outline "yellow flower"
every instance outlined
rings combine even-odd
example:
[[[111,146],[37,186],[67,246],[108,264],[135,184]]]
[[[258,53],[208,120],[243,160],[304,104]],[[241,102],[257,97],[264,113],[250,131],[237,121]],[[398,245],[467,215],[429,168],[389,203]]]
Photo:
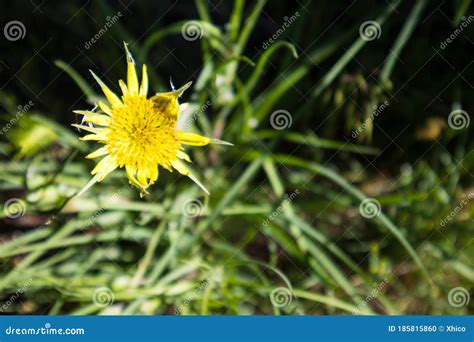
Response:
[[[100,182],[110,173],[116,169],[124,167],[130,183],[140,189],[142,194],[147,192],[147,188],[158,180],[159,166],[171,172],[175,169],[180,173],[190,178],[207,193],[206,189],[190,171],[183,161],[191,162],[190,158],[183,150],[183,145],[204,146],[212,143],[232,145],[225,142],[176,129],[179,110],[178,99],[186,89],[190,87],[191,82],[176,90],[159,94],[147,99],[148,85],[147,67],[143,64],[141,84],[139,83],[133,59],[125,43],[127,63],[127,84],[120,79],[119,83],[122,93],[121,98],[113,92],[91,71],[93,76],[99,84],[108,102],[97,102],[101,112],[85,111],[73,111],[84,116],[83,121],[90,125],[72,125],[91,133],[80,139],[96,141],[105,145],[85,157],[92,158],[103,157],[91,172],[95,176],[81,192],[82,193],[96,182]]]

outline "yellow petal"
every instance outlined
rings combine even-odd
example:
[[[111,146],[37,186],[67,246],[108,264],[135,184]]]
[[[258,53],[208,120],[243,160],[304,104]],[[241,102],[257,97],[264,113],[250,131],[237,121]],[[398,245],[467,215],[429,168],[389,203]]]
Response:
[[[115,107],[122,106],[123,104],[117,95],[108,88],[93,71],[90,70],[91,73],[101,87],[101,88],[110,104]]]
[[[159,175],[159,170],[157,165],[156,167],[152,168],[151,171],[151,180],[153,183],[157,180]]]
[[[112,112],[109,106],[102,101],[99,101],[98,104],[101,110],[105,113],[111,116],[112,114]]]
[[[207,145],[211,143],[211,139],[197,134],[187,132],[177,131],[176,130],[176,134],[177,138],[181,144],[197,146],[203,146]]]
[[[107,156],[101,160],[92,171],[91,174],[95,175],[96,173],[98,177],[97,181],[99,182],[103,180],[106,176],[117,168],[117,165],[114,159],[110,156]]]
[[[150,177],[148,170],[149,169],[139,169],[137,172],[137,178],[140,184],[145,188],[149,186],[151,184],[147,181]]]
[[[107,140],[107,136],[106,132],[100,132],[102,133],[92,134],[86,135],[78,139],[88,141],[103,141]]]
[[[143,65],[142,68],[142,80],[140,88],[140,96],[146,96],[148,92],[148,80],[147,69],[146,65]]]
[[[187,176],[192,180],[205,192],[209,195],[208,191],[202,183],[192,174],[188,168],[183,162],[176,160],[175,161],[171,161],[172,166],[179,172],[183,175]]]
[[[131,60],[127,60],[127,83],[130,95],[134,95],[138,94],[139,85],[138,84],[138,79],[135,67],[135,65]],[[127,55],[127,59],[129,59],[128,57]]]
[[[176,160],[175,161],[171,161],[172,166],[179,172],[183,175],[187,176],[192,180],[205,192],[209,195],[208,191],[202,183],[192,174],[188,168],[183,162]]]
[[[127,96],[129,95],[129,91],[127,87],[127,86],[123,80],[119,80],[119,85],[122,91],[123,95],[123,96]]]
[[[129,180],[130,184],[142,190],[143,191],[145,191],[145,189],[141,183],[136,179],[134,174],[137,172],[129,165],[126,165],[125,167],[127,176]]]
[[[193,82],[191,81],[189,82],[188,82],[184,85],[176,90],[172,91],[166,94],[172,94],[179,98],[180,97],[181,97],[184,92],[191,86]]]
[[[147,189],[150,185],[154,184],[158,177],[158,166],[154,166],[156,167],[151,167],[140,169],[136,171],[136,180],[141,184],[140,188],[145,189]]]
[[[85,158],[89,159],[93,159],[104,155],[108,154],[108,151],[106,147],[102,147],[91,153],[86,156]]]
[[[82,110],[74,110],[73,112],[77,114],[84,115],[89,115],[96,114],[96,113],[92,111]]]
[[[133,58],[128,48],[128,44],[124,42],[125,52],[126,50],[127,70],[127,82],[128,88],[130,95],[134,95],[138,94],[138,79],[135,67],[135,63]]]
[[[129,62],[127,64],[127,83],[129,91],[131,95],[135,95],[138,94],[138,80],[136,71],[135,66],[133,63]]]
[[[173,168],[172,168],[170,163],[163,163],[165,164],[160,164],[160,166],[161,166],[170,172],[173,172]]]
[[[178,160],[174,160],[176,161],[171,161],[171,165],[181,174],[187,176],[191,173],[190,172],[186,165],[182,162]]]
[[[72,126],[89,132],[98,134],[103,132],[104,130],[104,128],[92,127],[84,125],[74,124],[72,124]]]
[[[154,104],[154,109],[160,112],[164,115],[174,119],[176,119],[178,116],[180,108],[179,106],[178,99],[182,94],[185,90],[191,86],[192,82],[189,82],[180,88],[176,90],[169,92],[157,94],[151,98]]]
[[[95,113],[83,111],[73,111],[78,114],[84,115],[84,120],[85,122],[89,122],[102,126],[109,126],[111,121],[111,120],[110,116]]]
[[[176,154],[176,156],[180,159],[182,159],[190,163],[191,163],[191,159],[190,158],[185,152],[178,150]]]
[[[164,93],[162,94],[158,94],[150,98],[152,99],[154,107],[154,110],[161,113],[165,116],[174,120],[178,117],[179,111],[179,106],[177,98],[175,95],[168,93]]]

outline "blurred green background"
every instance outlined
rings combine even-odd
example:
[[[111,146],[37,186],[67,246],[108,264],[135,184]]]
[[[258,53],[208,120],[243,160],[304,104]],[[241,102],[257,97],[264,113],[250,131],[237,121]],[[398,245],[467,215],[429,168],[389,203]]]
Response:
[[[473,306],[470,299],[474,277],[473,261],[474,165],[472,116],[474,112],[473,85],[474,12],[471,1],[291,1],[116,1],[50,2],[20,1],[0,3],[2,34],[0,38],[0,198],[4,207],[0,220],[0,313],[45,314],[468,314]],[[97,146],[77,140],[84,134],[70,126],[82,120],[71,111],[93,109],[101,94],[88,70],[93,70],[116,91],[126,72],[123,42],[127,42],[138,64],[148,64],[152,94],[193,81],[193,87],[181,99],[190,104],[181,115],[180,128],[231,142],[236,145],[187,150],[194,162],[193,169],[212,194],[208,197],[188,179],[164,171],[144,199],[128,184],[124,170],[118,170],[80,197],[74,195],[88,182],[94,162],[83,158]]]

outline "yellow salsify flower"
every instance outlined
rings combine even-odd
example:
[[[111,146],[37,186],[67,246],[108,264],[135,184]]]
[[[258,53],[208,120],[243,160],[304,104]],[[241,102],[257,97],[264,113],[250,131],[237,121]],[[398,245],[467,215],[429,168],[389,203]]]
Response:
[[[122,91],[122,97],[117,96],[91,71],[93,76],[99,84],[108,102],[99,101],[98,106],[102,113],[78,110],[73,112],[84,116],[83,122],[91,123],[87,125],[72,125],[79,128],[92,133],[84,136],[81,140],[99,141],[104,146],[85,157],[94,158],[103,157],[91,172],[94,176],[88,184],[81,190],[80,195],[96,182],[100,182],[110,173],[116,169],[125,167],[126,173],[130,183],[141,190],[141,194],[147,193],[147,188],[154,183],[158,178],[160,166],[171,172],[175,169],[180,173],[190,178],[208,194],[207,190],[201,183],[190,171],[184,162],[191,162],[190,158],[183,150],[183,145],[204,146],[211,143],[233,145],[223,141],[175,129],[180,109],[178,99],[186,89],[190,87],[191,82],[176,90],[164,93],[159,93],[147,99],[148,85],[147,67],[143,64],[141,85],[139,84],[134,61],[125,43],[127,66],[127,84],[120,79],[119,84]]]

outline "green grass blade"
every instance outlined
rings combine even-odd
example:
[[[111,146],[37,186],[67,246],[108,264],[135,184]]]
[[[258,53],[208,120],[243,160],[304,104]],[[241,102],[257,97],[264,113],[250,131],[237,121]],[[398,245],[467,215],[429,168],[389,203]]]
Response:
[[[419,20],[422,13],[428,2],[427,0],[417,0],[404,25],[391,51],[389,56],[387,58],[380,75],[380,80],[383,86],[388,81],[401,52],[411,36]]]
[[[331,180],[340,186],[360,201],[368,198],[365,194],[353,186],[344,178],[333,171],[317,163],[311,162],[307,162],[298,158],[284,155],[280,155],[274,158],[277,161],[284,164],[305,168],[323,176]],[[402,245],[406,249],[408,253],[418,266],[427,280],[432,284],[431,278],[426,268],[417,253],[402,233],[399,228],[395,226],[385,214],[381,212],[375,221],[390,231]]]

